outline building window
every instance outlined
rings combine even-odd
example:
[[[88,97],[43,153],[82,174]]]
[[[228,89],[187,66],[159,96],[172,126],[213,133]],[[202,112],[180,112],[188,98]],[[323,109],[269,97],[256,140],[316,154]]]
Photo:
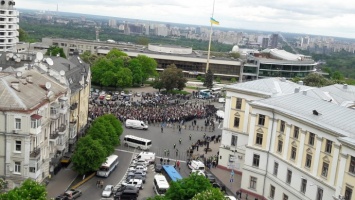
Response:
[[[15,151],[21,152],[21,141],[15,141]]]
[[[311,166],[312,160],[312,156],[308,154],[306,156],[306,160],[305,167],[310,168]]]
[[[21,162],[15,162],[14,169],[15,167],[14,172],[17,173],[21,173]]]
[[[40,125],[41,127],[41,120],[33,119],[31,119],[31,128],[35,129],[39,127]]]
[[[306,192],[307,180],[305,179],[300,179],[302,180],[301,183],[301,192],[305,194]]]
[[[297,149],[296,147],[292,147],[291,152],[291,159],[294,160],[296,159],[296,155]]]
[[[278,170],[279,164],[276,162],[274,162],[274,165],[273,174],[277,176],[278,172]]]
[[[323,198],[323,189],[318,187],[317,190],[317,195],[316,200],[322,200]]]
[[[255,167],[259,167],[260,155],[254,154],[253,159],[253,166]]]
[[[258,145],[262,145],[263,139],[263,134],[259,133],[257,133],[256,138],[256,144]]]
[[[278,141],[278,145],[277,150],[280,154],[282,151],[283,145],[283,141],[279,140]]]
[[[292,179],[292,171],[291,170],[287,170],[287,172],[286,183],[290,184]]]
[[[236,109],[241,109],[242,105],[242,99],[241,98],[237,98],[236,103]]]
[[[264,126],[265,122],[265,115],[263,115],[259,114],[258,125]]]
[[[252,189],[256,189],[257,179],[256,177],[252,177],[251,175],[250,180],[250,188]]]
[[[345,196],[344,194],[345,200],[351,200],[352,194],[352,189],[348,187],[346,187],[345,192]]]
[[[234,120],[234,127],[238,127],[237,128],[239,127],[240,119],[239,117],[235,117]]]
[[[324,177],[327,177],[328,173],[329,165],[328,163],[323,162],[322,173],[320,174]]]
[[[313,146],[314,145],[315,135],[314,133],[309,133],[309,140],[308,144]]]
[[[270,185],[270,198],[273,199],[275,195],[275,187],[272,185]]]
[[[29,172],[31,173],[35,173],[36,172],[36,168],[34,167],[29,167]]]
[[[280,132],[283,133],[285,132],[285,121],[283,121],[281,120],[280,128]]]
[[[330,154],[332,150],[332,141],[328,140],[326,140],[326,144],[325,151],[326,152]]]
[[[234,162],[235,160],[235,156],[233,155],[229,155],[229,162]]]
[[[50,114],[52,115],[56,115],[57,113],[57,109],[55,107],[51,107],[50,110]]]
[[[283,200],[288,200],[288,196],[285,194],[283,194]]]
[[[299,135],[299,127],[295,126],[294,128],[293,137],[297,139],[298,139]]]
[[[21,119],[19,118],[15,118],[15,128],[19,130],[20,128],[21,130]]]
[[[237,145],[237,141],[238,137],[236,135],[232,135],[231,144],[231,146],[236,146]]]
[[[351,156],[351,157],[350,163],[349,172],[355,174],[355,157]]]

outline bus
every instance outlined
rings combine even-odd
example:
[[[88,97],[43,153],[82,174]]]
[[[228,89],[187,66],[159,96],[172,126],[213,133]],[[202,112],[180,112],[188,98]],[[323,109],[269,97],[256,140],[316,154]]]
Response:
[[[181,175],[178,173],[174,167],[175,166],[169,165],[163,165],[162,172],[162,173],[166,178],[169,181],[167,182],[176,181],[182,179]]]
[[[97,176],[104,177],[108,177],[113,170],[116,169],[117,166],[119,162],[118,160],[118,156],[116,155],[111,155],[106,158],[106,162],[101,165],[99,169],[96,173]]]
[[[125,146],[129,146],[142,150],[149,150],[151,148],[152,142],[151,140],[146,139],[131,135],[126,135],[124,138],[124,144]]]
[[[170,187],[168,182],[164,175],[158,174],[154,176],[154,184],[153,188],[156,194],[161,196],[165,196],[164,195],[169,188]]]
[[[210,90],[206,89],[202,90],[201,91],[200,89],[198,98],[203,99],[207,99],[212,97]]]
[[[222,88],[212,88],[211,91],[212,95],[213,94],[221,93],[222,92]]]

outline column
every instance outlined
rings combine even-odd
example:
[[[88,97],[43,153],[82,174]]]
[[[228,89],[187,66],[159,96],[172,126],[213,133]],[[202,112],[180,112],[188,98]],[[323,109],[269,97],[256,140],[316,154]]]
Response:
[[[287,160],[287,156],[290,140],[291,125],[290,124],[286,124],[285,135],[284,141],[283,144],[282,158],[285,160]]]
[[[231,105],[231,98],[230,96],[226,96],[225,109],[225,117],[223,121],[223,128],[229,128],[230,117]]]
[[[243,128],[242,132],[244,133],[248,133],[248,129],[249,117],[250,105],[248,104],[246,99],[244,99],[245,101],[245,106],[244,115],[244,119],[243,119],[244,121]]]
[[[313,176],[317,176],[318,169],[319,163],[321,158],[320,157],[322,142],[323,138],[318,136],[316,136],[316,149],[314,159],[315,159],[313,163],[314,163],[313,170],[312,172]]]
[[[267,141],[266,150],[271,150],[271,152],[273,152],[275,151],[271,148],[275,147],[272,145],[275,143],[275,139],[278,135],[277,128],[276,129],[277,125],[277,120],[274,118],[270,118],[270,121],[268,131]],[[270,139],[271,136],[271,141]]]
[[[25,152],[28,152],[26,153],[24,155],[24,161],[22,165],[23,165],[23,173],[22,173],[24,177],[24,178],[28,178],[29,174],[29,159],[30,155],[31,154],[27,153],[31,151],[30,148],[30,140],[31,140],[30,136],[26,136],[24,140],[24,148]]]
[[[334,196],[339,197],[337,196],[342,195],[342,191],[344,175],[346,171],[346,163],[349,156],[349,155],[341,153],[340,154],[340,160],[338,170],[338,174],[336,174],[337,178],[337,182],[335,184],[335,192]],[[333,169],[332,170],[333,172]]]
[[[332,149],[334,149],[333,153],[333,157],[331,165],[330,179],[329,180],[330,185],[335,185],[335,180],[337,168],[338,163],[339,153],[340,145],[336,144],[334,144],[333,146],[334,148]]]
[[[297,160],[296,164],[298,168],[301,168],[302,162],[303,153],[304,149],[305,143],[306,132],[304,130],[300,130],[301,135],[300,140],[299,146],[297,150]]]
[[[250,130],[248,134],[249,135],[248,138],[248,144],[249,146],[253,146],[254,134],[255,130],[256,120],[257,115],[256,114],[252,114],[251,112],[250,116],[251,114],[249,126],[249,130]]]

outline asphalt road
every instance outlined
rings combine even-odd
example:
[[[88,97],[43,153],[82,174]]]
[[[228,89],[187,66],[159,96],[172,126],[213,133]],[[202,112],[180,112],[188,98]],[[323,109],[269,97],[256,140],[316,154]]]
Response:
[[[186,151],[189,147],[199,139],[203,140],[203,135],[205,132],[207,136],[220,135],[222,131],[219,127],[213,132],[209,132],[184,129],[179,134],[177,129],[169,128],[164,128],[163,133],[161,133],[160,125],[150,125],[148,130],[125,129],[120,139],[122,140],[125,135],[133,135],[152,140],[152,147],[149,151],[156,152],[157,162],[160,162],[160,157],[168,157],[164,155],[164,149],[169,149],[170,153],[169,157],[170,161],[170,164],[174,164],[174,160],[178,159],[181,163],[181,168],[180,173],[183,177],[187,177],[191,171],[187,167],[186,162],[187,158]],[[125,175],[134,153],[140,153],[135,151],[132,148],[122,145],[117,148],[115,152],[119,157],[120,162],[117,169],[107,178],[103,178],[95,177],[90,180],[79,188],[84,193],[80,199],[93,200],[101,199],[102,189],[96,188],[96,180],[104,180],[104,186],[108,184],[117,185],[121,182]],[[154,166],[149,166],[146,182],[144,185],[144,189],[140,191],[139,198],[143,200],[155,195],[153,188]],[[202,120],[197,120],[197,125],[201,126],[205,122]],[[199,151],[194,153],[202,154],[203,152],[200,147]],[[215,107],[221,107],[221,104],[215,103]],[[179,139],[181,138],[182,142],[183,143],[179,144]],[[191,125],[191,121],[186,123],[187,125]],[[192,137],[190,141],[189,137],[190,133]],[[176,149],[173,148],[174,143],[176,145]],[[178,150],[178,154],[176,154],[176,150]]]

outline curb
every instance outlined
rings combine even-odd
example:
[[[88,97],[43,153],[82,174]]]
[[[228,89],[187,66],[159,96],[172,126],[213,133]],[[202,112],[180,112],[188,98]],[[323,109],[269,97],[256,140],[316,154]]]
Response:
[[[96,173],[97,172],[93,173],[86,178],[81,181],[72,187],[71,188],[71,189],[75,189],[79,187],[80,186],[85,183],[93,177],[94,177]]]

